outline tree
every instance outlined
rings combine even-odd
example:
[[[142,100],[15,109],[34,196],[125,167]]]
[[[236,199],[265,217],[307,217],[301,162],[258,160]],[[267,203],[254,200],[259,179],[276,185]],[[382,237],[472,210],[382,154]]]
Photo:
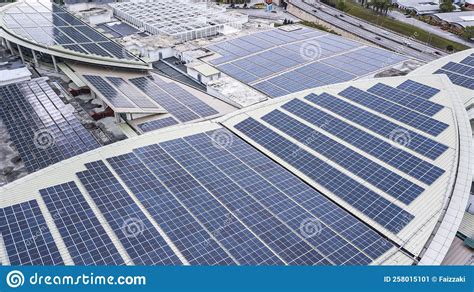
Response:
[[[440,5],[440,11],[443,12],[452,12],[454,10],[454,6],[452,0],[444,0]]]
[[[474,26],[468,26],[464,29],[463,36],[463,37],[467,39],[468,40],[474,39]]]
[[[344,12],[345,10],[346,12],[347,6],[345,2],[345,0],[339,0],[336,5],[336,8],[339,10]]]

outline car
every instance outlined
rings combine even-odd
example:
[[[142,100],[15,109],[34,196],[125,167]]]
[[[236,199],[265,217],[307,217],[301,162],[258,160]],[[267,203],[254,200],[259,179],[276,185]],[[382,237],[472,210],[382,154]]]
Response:
[[[434,54],[438,55],[442,55],[441,52],[438,51],[434,51]]]
[[[344,15],[342,14],[338,15],[341,17],[344,17]]]
[[[381,41],[382,39],[380,37],[376,36],[375,39]]]

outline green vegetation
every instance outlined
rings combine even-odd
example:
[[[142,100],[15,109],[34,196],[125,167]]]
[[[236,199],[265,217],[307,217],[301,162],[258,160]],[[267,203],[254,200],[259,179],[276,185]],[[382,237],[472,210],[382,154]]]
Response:
[[[318,24],[313,22],[306,21],[302,21],[298,23],[309,27],[314,28],[330,33],[337,35],[341,35],[339,34],[333,30],[323,25]]]
[[[426,43],[443,50],[447,50],[451,48],[455,51],[460,51],[470,48],[462,44],[455,42],[446,39],[430,33],[415,26],[401,22],[377,13],[369,9],[363,7],[351,1],[346,1],[345,6],[348,8],[345,12],[351,15],[396,32],[417,40]]]
[[[440,11],[443,12],[451,12],[455,9],[454,8],[452,0],[443,0],[441,4],[440,5]]]
[[[465,28],[463,33],[463,37],[467,39],[467,40],[474,39],[474,26],[469,26]]]

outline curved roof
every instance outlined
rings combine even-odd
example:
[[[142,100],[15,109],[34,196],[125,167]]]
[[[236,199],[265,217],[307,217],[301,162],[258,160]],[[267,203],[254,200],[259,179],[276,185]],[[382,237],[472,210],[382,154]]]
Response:
[[[117,259],[136,264],[200,264],[326,264],[390,264],[409,265],[421,259],[421,263],[440,263],[452,240],[450,233],[460,225],[456,218],[467,202],[472,175],[470,157],[465,155],[471,150],[470,130],[465,126],[467,119],[453,86],[444,75],[430,75],[364,80],[319,88],[258,104],[216,120],[164,129],[110,145],[64,161],[9,184],[1,189],[0,207],[7,219],[6,224],[15,224],[16,219],[8,217],[12,210],[39,209],[44,221],[42,230],[48,230],[51,235],[44,239],[58,250],[54,259],[70,264],[78,263],[73,247],[81,244],[81,237],[65,239],[63,234],[67,220],[57,220],[58,216],[70,216],[59,207],[66,208],[78,199],[91,217],[96,218],[104,238],[111,239]],[[150,240],[160,240],[160,247],[145,250],[140,256],[133,254],[133,246],[142,247],[144,240],[132,241],[120,227],[134,217],[134,226],[147,233],[134,234]],[[419,114],[416,104],[398,105],[403,102],[383,93],[388,90],[400,91],[421,103],[437,109],[436,113]],[[0,250],[2,262],[21,264],[22,259],[15,256],[15,242],[6,241],[8,253]],[[375,108],[356,99],[368,92],[390,107]],[[371,136],[372,150],[387,145],[386,151],[375,152],[356,143],[358,135]],[[202,240],[187,241],[188,219],[192,222]],[[329,105],[346,106],[365,113],[354,117]],[[168,250],[168,257],[150,262],[162,248]],[[395,136],[380,132],[392,128],[399,131]],[[73,226],[85,220],[79,215],[74,217]],[[413,121],[400,114],[408,109]],[[177,212],[175,208],[180,210],[181,218],[169,217]],[[92,253],[101,246],[87,245]],[[9,233],[2,229],[3,238],[9,239]],[[390,153],[398,153],[395,160],[389,159]],[[254,126],[242,125],[250,118]],[[375,128],[365,122],[378,121]],[[323,120],[306,120],[321,115]],[[288,119],[283,125],[278,122],[283,118]],[[344,151],[335,156],[330,151]],[[322,100],[333,100],[324,105]],[[327,147],[316,147],[324,142]]]
[[[142,60],[128,52],[125,48],[109,39],[105,36],[57,5],[43,0],[34,0],[17,2],[4,6],[0,11],[0,36],[12,42],[37,51],[68,59],[89,63],[130,68],[148,69],[149,65]]]

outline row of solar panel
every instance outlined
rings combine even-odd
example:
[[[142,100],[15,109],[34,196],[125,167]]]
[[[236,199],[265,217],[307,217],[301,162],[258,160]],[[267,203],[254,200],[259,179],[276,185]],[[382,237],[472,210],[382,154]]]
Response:
[[[46,46],[58,45],[70,50],[85,54],[92,54],[105,57],[134,60],[132,59],[138,59],[120,46],[110,40],[94,29],[79,20],[72,15],[64,11],[60,8],[56,8],[59,12],[20,14],[10,13],[3,16],[8,28],[23,37],[29,39]]]
[[[173,82],[167,83],[155,76],[148,76],[129,79],[130,82],[144,93],[155,100],[158,104],[168,111],[171,115],[179,121],[184,122],[212,116],[219,113],[211,107],[192,94]]]
[[[353,49],[360,46],[349,45],[341,43],[336,37],[328,35],[317,39],[312,39],[301,42],[291,44],[276,48],[253,55],[247,57],[246,53],[243,58],[217,67],[224,72],[229,72],[235,75],[241,75],[246,76],[243,82],[250,82],[267,77],[274,74],[288,69],[342,52]],[[236,50],[243,50],[240,46]]]
[[[313,155],[256,120],[252,118],[248,118],[234,126],[238,130],[257,143],[329,191],[333,194],[393,233],[398,233],[415,217],[403,209],[365,186],[334,167]]]
[[[370,47],[324,59],[319,62],[312,63],[295,69],[275,77],[260,82],[253,85],[253,87],[272,97],[277,97],[312,88],[351,80],[356,78],[379,70],[385,67],[401,62],[405,58],[379,49]],[[234,77],[235,72],[230,72],[232,77],[239,79],[239,71]],[[358,70],[351,70],[355,65]],[[372,65],[368,64],[366,60],[370,60]]]
[[[151,222],[103,161],[98,161],[86,164],[86,170],[76,174],[101,214],[95,213],[75,183],[71,182],[43,189],[40,193],[75,265],[122,265],[129,259],[136,265],[179,265],[183,263],[169,245],[170,241],[188,263],[195,265],[280,265],[284,264],[303,265],[367,265],[393,247],[391,243],[323,195],[228,131],[226,133],[233,142],[226,148],[215,146],[215,132],[203,133],[137,149],[130,153],[107,159],[109,164],[155,222]],[[48,265],[64,263],[37,202],[32,201],[0,209],[0,228],[11,265]],[[112,237],[118,239],[126,254],[118,252]],[[316,234],[311,234],[312,227],[316,227]],[[96,216],[105,217],[106,223]],[[307,230],[304,224],[312,224]]]
[[[437,74],[445,74],[448,76],[452,83],[469,89],[474,91],[474,54],[471,55],[460,61],[461,63],[449,62],[440,69],[433,73]]]
[[[5,125],[16,148],[28,171],[33,172],[65,159],[99,147],[100,145],[75,117],[73,113],[74,109],[64,104],[44,80],[34,80],[27,82],[19,83],[0,87],[1,96],[0,103],[0,117]]]

